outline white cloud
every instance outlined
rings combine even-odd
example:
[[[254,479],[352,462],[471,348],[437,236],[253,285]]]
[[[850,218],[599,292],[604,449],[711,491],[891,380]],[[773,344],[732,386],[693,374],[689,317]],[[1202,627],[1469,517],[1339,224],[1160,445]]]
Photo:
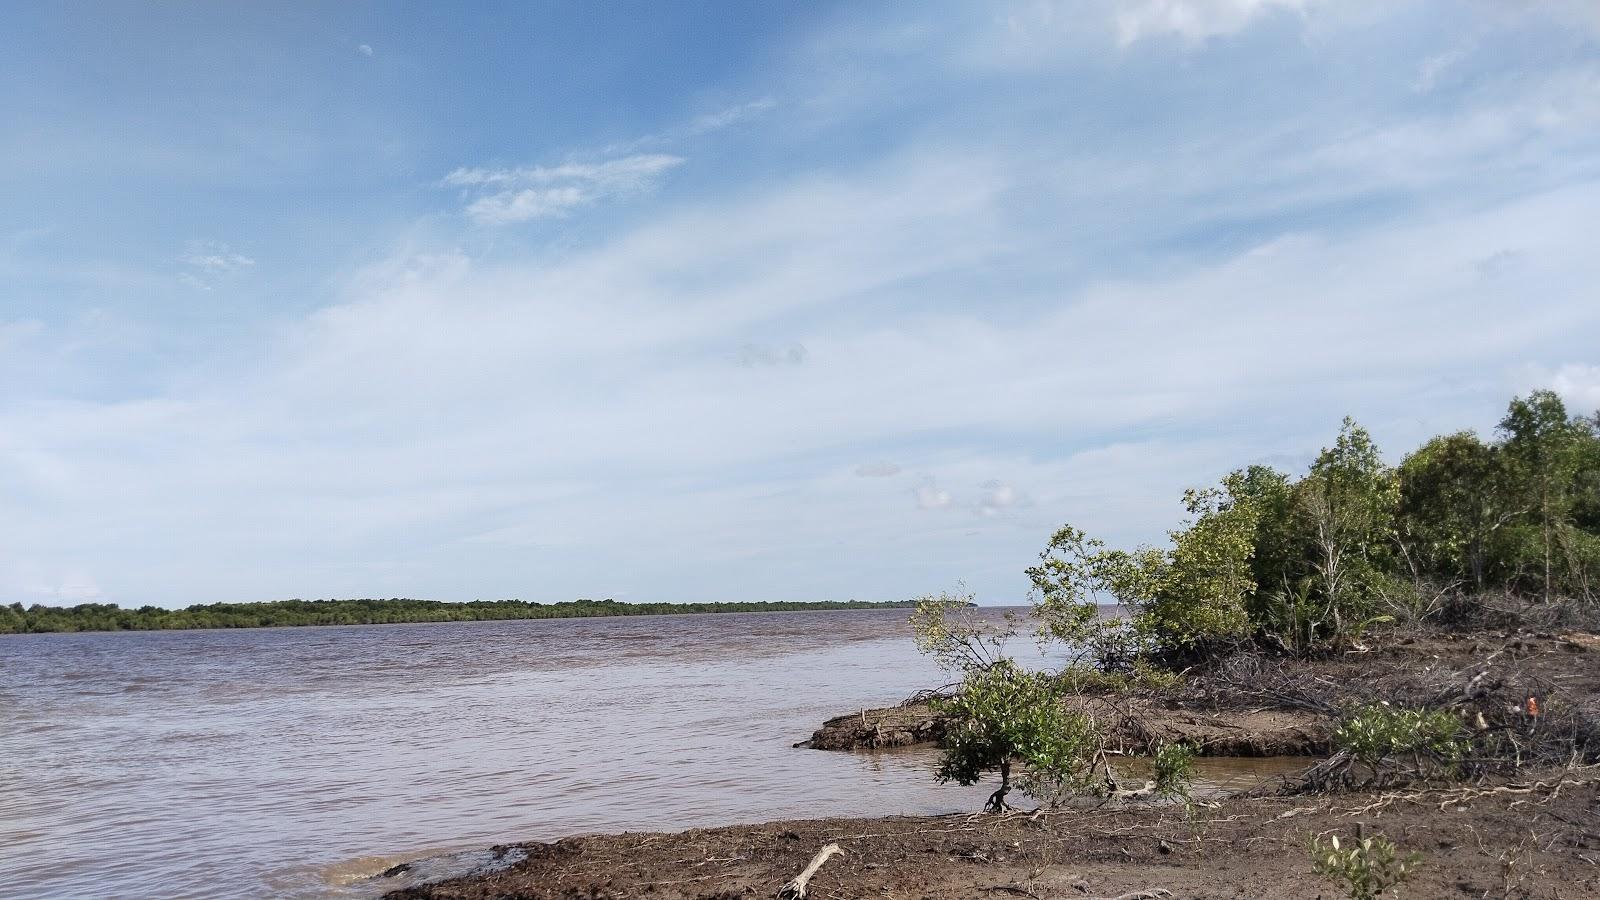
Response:
[[[224,273],[252,267],[256,264],[256,260],[235,251],[226,244],[213,241],[192,241],[187,246],[185,253],[180,259],[185,265],[207,273]]]
[[[758,116],[777,107],[777,101],[769,96],[729,107],[695,117],[684,130],[684,136],[698,135],[718,131]]]
[[[1584,364],[1567,364],[1562,366],[1549,377],[1548,386],[1563,398],[1572,413],[1582,415],[1600,413],[1600,365]]]
[[[684,163],[684,158],[663,154],[638,154],[596,163],[569,163],[560,165],[510,168],[475,167],[455,169],[444,177],[443,184],[475,191],[479,195],[466,206],[467,215],[480,224],[499,225],[518,223],[538,218],[557,217],[604,200],[649,189],[665,172]]]
[[[367,44],[361,44],[357,46],[356,51],[361,55],[367,57],[372,57],[374,54],[374,50],[372,46]]]
[[[545,189],[526,189],[499,193],[479,198],[470,203],[466,209],[467,214],[480,224],[499,225],[526,221],[530,219],[564,215],[571,210],[592,203],[595,198],[593,193],[575,186]]]
[[[1125,46],[1145,38],[1172,35],[1192,44],[1239,32],[1260,18],[1277,13],[1303,14],[1314,0],[1122,0],[1115,4],[1113,16],[1119,44]]]
[[[1427,93],[1432,91],[1439,85],[1441,78],[1467,58],[1473,48],[1467,47],[1460,47],[1427,57],[1418,67],[1417,74],[1411,88],[1418,93]]]
[[[983,491],[975,510],[981,515],[988,517],[1000,515],[1012,509],[1026,504],[1029,500],[1013,486],[997,479],[991,479],[982,485]]]
[[[470,186],[491,185],[498,186],[571,182],[589,182],[605,185],[637,186],[647,183],[649,179],[684,162],[682,158],[664,154],[642,154],[594,163],[570,163],[553,166],[540,166],[509,168],[475,167],[455,169],[444,177],[444,184],[454,186]]]
[[[1019,0],[1007,6],[996,27],[977,29],[967,55],[979,63],[1005,65],[1074,57],[1109,38],[1122,49],[1144,40],[1174,38],[1188,46],[1236,34],[1259,22],[1277,16],[1293,16],[1303,21],[1315,7],[1328,6],[1324,0]]]
[[[179,261],[188,269],[177,276],[179,282],[196,290],[211,291],[218,281],[255,267],[256,260],[234,250],[227,244],[215,241],[189,241]]]
[[[918,508],[925,510],[948,508],[952,503],[952,498],[949,492],[939,487],[935,479],[928,477],[912,491]]]
[[[750,123],[780,105],[774,97],[762,97],[757,99],[731,105],[697,115],[685,122],[630,140],[612,144],[603,148],[600,155],[607,156],[636,153],[644,148],[662,148],[687,143],[741,124]]]

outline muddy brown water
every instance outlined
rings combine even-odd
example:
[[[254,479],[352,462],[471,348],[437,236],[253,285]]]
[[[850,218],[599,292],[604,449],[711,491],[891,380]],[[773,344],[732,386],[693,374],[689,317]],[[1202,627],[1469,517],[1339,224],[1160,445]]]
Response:
[[[96,897],[370,896],[366,878],[401,861],[512,840],[549,839],[580,832],[671,829],[782,818],[935,813],[977,809],[989,788],[936,785],[924,748],[876,754],[829,753],[792,748],[826,718],[854,708],[887,705],[947,679],[911,646],[904,610],[648,617],[322,628],[0,637],[0,897]],[[1204,773],[1208,787],[1241,787],[1283,771],[1296,761],[1213,760]]]

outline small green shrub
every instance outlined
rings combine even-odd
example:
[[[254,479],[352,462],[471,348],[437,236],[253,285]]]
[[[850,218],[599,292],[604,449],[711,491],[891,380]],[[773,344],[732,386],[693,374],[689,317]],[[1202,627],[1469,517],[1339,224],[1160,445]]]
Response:
[[[1334,836],[1325,842],[1319,838],[1312,838],[1308,848],[1315,873],[1339,884],[1352,900],[1373,900],[1388,895],[1398,896],[1398,887],[1409,879],[1421,859],[1421,854],[1413,852],[1401,856],[1395,844],[1382,836],[1362,837],[1348,846],[1342,846],[1338,837]]]
[[[1063,796],[1092,791],[1094,767],[1102,743],[1093,718],[1064,706],[1055,680],[1044,674],[1025,671],[1007,658],[988,666],[968,670],[956,695],[936,702],[937,709],[952,720],[940,743],[942,752],[935,775],[942,782],[954,781],[965,786],[976,783],[986,772],[998,772],[1002,781],[985,806],[990,812],[1003,810],[1012,785],[1012,765],[1021,763],[1017,785],[1030,796],[1053,803]]]
[[[1394,707],[1384,702],[1363,706],[1348,714],[1335,730],[1333,740],[1335,746],[1350,753],[1353,758],[1372,769],[1375,775],[1384,765],[1407,757],[1420,768],[1427,764],[1453,768],[1461,759],[1466,748],[1462,723],[1453,713],[1441,710],[1423,710]]]
[[[1003,658],[1005,642],[1016,634],[1016,625],[1009,613],[1002,623],[996,623],[978,613],[974,595],[964,589],[960,592],[925,596],[917,600],[909,620],[917,650],[931,657],[945,670],[963,672],[990,667]]]
[[[1195,765],[1195,753],[1191,745],[1181,742],[1159,744],[1153,759],[1153,770],[1155,791],[1158,796],[1188,799],[1194,777]]]
[[[1183,677],[1179,673],[1161,669],[1142,659],[1136,659],[1127,672],[1110,672],[1082,663],[1077,663],[1064,667],[1057,676],[1063,690],[1071,694],[1097,694],[1134,692],[1162,694],[1172,691],[1183,683]]]

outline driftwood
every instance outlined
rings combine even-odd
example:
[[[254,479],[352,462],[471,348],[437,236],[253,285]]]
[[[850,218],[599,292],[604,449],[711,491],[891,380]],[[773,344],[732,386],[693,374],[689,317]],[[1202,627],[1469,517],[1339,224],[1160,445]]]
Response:
[[[1146,799],[1156,796],[1156,782],[1146,780],[1140,788],[1113,788],[1108,795],[1108,799],[1117,800]]]
[[[803,871],[780,889],[776,896],[780,900],[802,900],[806,897],[809,881],[832,855],[843,852],[838,843],[829,843],[822,848],[811,860]]]
[[[1087,900],[1160,900],[1160,898],[1168,898],[1174,896],[1170,890],[1162,888],[1154,888],[1124,893],[1114,897],[1094,898],[1087,898]]]

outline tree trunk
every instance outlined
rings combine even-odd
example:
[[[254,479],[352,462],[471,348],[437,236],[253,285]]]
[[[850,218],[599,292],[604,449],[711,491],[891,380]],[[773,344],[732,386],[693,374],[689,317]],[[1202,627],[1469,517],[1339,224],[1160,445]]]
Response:
[[[989,797],[985,807],[985,812],[1002,812],[1008,808],[1005,798],[1010,788],[1011,761],[1007,759],[1001,763],[1000,768],[1001,783],[998,789]]]

